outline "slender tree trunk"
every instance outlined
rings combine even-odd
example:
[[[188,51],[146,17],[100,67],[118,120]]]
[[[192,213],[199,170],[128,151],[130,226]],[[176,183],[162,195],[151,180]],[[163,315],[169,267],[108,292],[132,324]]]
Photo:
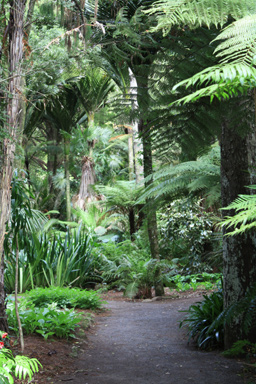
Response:
[[[65,171],[66,187],[66,217],[67,221],[71,221],[71,203],[70,184],[70,173],[69,168],[70,148],[70,142],[69,138],[64,137],[64,167]]]
[[[129,211],[129,221],[130,233],[130,237],[133,242],[134,240],[134,235],[136,230],[135,225],[135,218],[134,209],[132,206]]]
[[[18,324],[19,332],[19,334],[21,349],[22,354],[24,351],[24,340],[22,327],[18,309],[18,279],[19,261],[19,250],[18,237],[16,234],[16,256],[15,275],[15,311]]]
[[[133,144],[133,139],[131,133],[131,129],[127,130],[130,136],[129,135],[128,142],[128,155],[129,173],[129,179],[130,181],[134,180],[134,161]]]
[[[10,42],[9,59],[9,74],[10,76],[7,100],[7,109],[6,136],[2,144],[2,153],[3,155],[2,168],[0,172],[0,256],[1,260],[0,264],[2,267],[3,261],[3,245],[6,227],[10,214],[11,183],[15,150],[16,146],[19,116],[20,114],[20,100],[21,68],[23,52],[23,19],[26,0],[14,0],[10,2],[10,33],[9,38]],[[4,311],[5,305],[3,300],[5,296],[3,284],[0,284],[0,309]],[[0,312],[0,330],[6,326],[5,312]]]
[[[152,199],[146,199],[147,211],[147,220],[148,234],[150,245],[152,259],[160,260],[159,254],[158,233],[157,228],[157,224],[156,211],[153,205]],[[150,135],[146,130],[146,126],[142,120],[140,120],[140,132],[142,132],[143,152],[144,176],[145,178],[152,175],[153,173],[152,151],[151,146],[151,139]],[[155,292],[156,296],[160,296],[164,295],[164,290],[162,282],[159,280],[160,274],[160,270],[157,268],[155,278]],[[145,187],[148,187],[152,182],[152,181],[145,182]]]
[[[143,149],[141,140],[139,136],[139,121],[137,117],[132,123],[133,128],[132,131],[133,154],[134,156],[134,169],[135,173],[136,183],[137,184],[143,180],[143,174],[142,153]],[[136,79],[131,69],[129,67],[130,85],[130,93],[132,104],[132,108],[134,112],[138,111],[139,105],[138,107],[137,92],[138,87]]]
[[[222,129],[221,146],[221,176],[222,184],[221,188],[222,200],[222,206],[227,206],[240,194],[249,194],[249,189],[244,187],[251,184],[252,180],[250,165],[255,163],[255,144],[255,133],[242,137],[237,133],[232,125],[224,120]],[[244,297],[249,288],[256,282],[256,238],[255,233],[249,232],[245,234],[229,237],[225,236],[226,232],[224,228],[223,251],[223,261],[224,307],[226,308]],[[241,326],[241,318],[238,318],[225,328],[225,348],[230,348],[234,342],[243,337]],[[223,215],[232,216],[234,212],[225,210]]]

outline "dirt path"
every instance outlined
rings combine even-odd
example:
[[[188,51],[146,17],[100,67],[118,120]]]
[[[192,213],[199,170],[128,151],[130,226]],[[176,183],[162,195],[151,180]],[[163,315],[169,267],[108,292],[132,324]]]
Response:
[[[242,367],[236,362],[225,358],[214,352],[201,352],[188,345],[183,330],[178,329],[178,322],[183,315],[177,311],[187,309],[191,303],[196,301],[196,298],[149,302],[137,302],[111,301],[106,305],[110,312],[100,318],[93,334],[89,336],[89,345],[84,352],[76,361],[77,369],[74,376],[59,377],[58,383],[63,382],[74,384],[213,384],[244,384],[243,378],[238,374]]]

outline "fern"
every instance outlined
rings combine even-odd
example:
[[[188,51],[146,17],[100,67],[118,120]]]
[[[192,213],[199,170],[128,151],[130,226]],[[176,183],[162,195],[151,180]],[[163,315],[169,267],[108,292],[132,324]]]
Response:
[[[150,30],[156,32],[154,31],[162,30],[165,36],[168,34],[173,26],[177,26],[184,27],[184,25],[188,25],[193,28],[197,28],[201,26],[206,26],[209,28],[214,25],[217,28],[224,26],[230,15],[233,19],[237,19],[249,14],[255,9],[255,2],[252,0],[199,0],[161,0],[154,3],[154,7],[150,10],[144,12],[150,15],[156,15],[157,25]]]
[[[182,195],[186,195],[190,193],[192,195],[204,195],[207,202],[213,204],[219,201],[220,197],[220,165],[219,167],[220,158],[219,147],[213,147],[207,155],[201,157],[196,161],[185,162],[177,165],[168,165],[160,169],[154,173],[154,183],[148,187],[139,199],[139,202],[149,198],[155,198],[156,200],[160,200],[168,198],[168,200],[178,198]]]
[[[222,226],[232,230],[228,231],[226,235],[231,236],[240,234],[255,227],[256,225],[256,195],[247,195],[239,195],[239,197],[227,207],[223,208],[223,210],[234,210],[235,212],[234,216],[229,216],[225,217],[221,224]],[[255,185],[249,187],[253,190],[256,189]]]

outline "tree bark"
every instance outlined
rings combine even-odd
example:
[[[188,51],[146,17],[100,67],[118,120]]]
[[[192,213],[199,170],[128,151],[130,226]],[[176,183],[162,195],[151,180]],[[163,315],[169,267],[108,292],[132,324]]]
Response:
[[[146,199],[147,211],[147,221],[148,235],[150,244],[151,256],[153,259],[160,260],[159,251],[157,224],[156,211],[153,205],[152,199]],[[151,139],[150,135],[147,131],[147,127],[141,118],[139,126],[140,132],[142,133],[143,153],[144,176],[145,178],[152,175],[153,173],[152,150],[151,145]],[[162,282],[159,280],[160,274],[160,270],[158,268],[155,275],[155,292],[156,296],[160,296],[164,295],[164,290]],[[150,180],[144,183],[146,188],[153,182]]]
[[[23,53],[23,19],[26,0],[14,0],[10,2],[10,16],[9,55],[9,74],[10,76],[7,99],[7,119],[5,128],[6,134],[2,144],[3,164],[0,175],[0,257],[1,259],[0,264],[2,267],[3,261],[3,244],[5,235],[6,225],[9,219],[10,213],[11,184],[16,143],[17,137],[19,116],[21,112],[20,107],[20,89],[22,73],[21,68]],[[0,289],[0,319],[1,317],[0,328],[5,326],[6,322],[5,318],[4,287],[1,280]]]
[[[71,221],[71,201],[70,182],[70,173],[69,169],[70,149],[70,139],[66,137],[64,137],[64,167],[65,171],[66,189],[66,217],[67,221]]]
[[[242,138],[227,120],[223,122],[221,141],[221,183],[222,206],[224,207],[228,205],[237,198],[238,194],[248,194],[249,190],[245,187],[252,183],[251,165],[255,162],[255,132],[248,134]],[[248,290],[256,282],[256,238],[255,233],[249,232],[245,234],[229,237],[225,236],[227,231],[224,228],[223,249],[223,278],[224,300],[224,309],[243,298]],[[241,317],[237,319],[225,327],[225,348],[230,348],[235,341],[244,337],[241,327]],[[232,216],[234,212],[225,210],[223,214],[226,216]]]
[[[137,117],[132,123],[132,128],[133,126],[132,133],[133,152],[134,162],[134,167],[136,183],[137,184],[143,180],[143,176],[142,153],[143,151],[141,139],[139,137],[139,122]],[[129,67],[130,87],[130,94],[132,105],[133,112],[138,110],[137,89],[138,87],[136,78],[133,73],[131,69]]]

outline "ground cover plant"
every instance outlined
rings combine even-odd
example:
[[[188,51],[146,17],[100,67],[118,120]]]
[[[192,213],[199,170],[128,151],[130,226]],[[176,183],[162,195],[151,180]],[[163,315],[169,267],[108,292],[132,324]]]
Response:
[[[210,273],[205,272],[201,273],[188,275],[182,275],[178,274],[169,277],[169,282],[168,280],[167,284],[170,288],[172,287],[179,291],[184,291],[192,289],[194,290],[199,289],[204,289],[209,290],[216,289],[216,287],[221,285],[221,280],[222,274],[218,273]]]
[[[83,317],[82,315],[77,313],[72,309],[59,309],[55,303],[49,304],[39,308],[33,304],[26,300],[21,300],[19,304],[19,312],[24,334],[40,333],[46,340],[50,336],[55,336],[61,338],[66,338],[73,337],[76,328]],[[17,319],[14,304],[10,302],[7,306],[8,321],[10,330],[17,335],[19,333]]]
[[[38,372],[40,364],[38,360],[34,358],[29,358],[25,356],[17,355],[14,358],[12,351],[5,347],[5,345],[8,335],[6,332],[0,332],[1,337],[0,348],[0,384],[14,384],[14,377],[24,381],[28,377],[31,381],[34,373]]]
[[[91,291],[83,290],[78,288],[58,287],[50,287],[48,288],[38,288],[28,291],[25,296],[27,301],[37,307],[42,307],[49,304],[54,303],[61,308],[67,307],[68,308],[93,309],[92,310],[100,309],[102,305],[102,301],[100,297],[97,292],[90,290]]]

